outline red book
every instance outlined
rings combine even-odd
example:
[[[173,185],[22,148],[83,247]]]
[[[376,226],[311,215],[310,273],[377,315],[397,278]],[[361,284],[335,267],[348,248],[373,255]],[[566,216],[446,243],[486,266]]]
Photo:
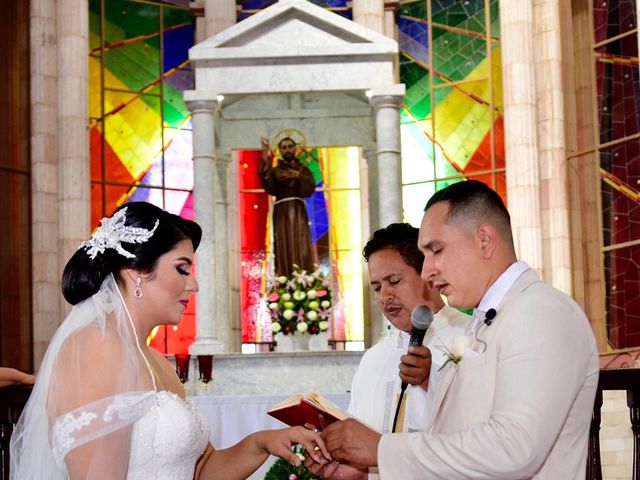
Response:
[[[310,392],[303,395],[295,395],[284,400],[273,406],[267,413],[277,419],[290,426],[303,426],[306,424],[311,424],[319,428],[323,425],[332,423],[339,420],[343,420],[349,417],[348,413],[327,399],[314,392]],[[324,418],[322,423],[319,417],[320,413]]]

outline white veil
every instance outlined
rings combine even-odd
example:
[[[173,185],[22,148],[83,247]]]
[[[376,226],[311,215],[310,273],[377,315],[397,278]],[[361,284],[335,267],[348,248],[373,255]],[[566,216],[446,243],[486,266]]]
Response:
[[[106,277],[97,293],[76,305],[53,336],[44,358],[31,396],[12,436],[10,478],[23,480],[66,479],[71,471],[81,478],[104,478],[105,472],[109,472],[109,478],[126,478],[130,451],[131,430],[134,422],[151,408],[155,399],[156,384],[151,369],[143,354],[125,304],[114,278],[111,274]]]

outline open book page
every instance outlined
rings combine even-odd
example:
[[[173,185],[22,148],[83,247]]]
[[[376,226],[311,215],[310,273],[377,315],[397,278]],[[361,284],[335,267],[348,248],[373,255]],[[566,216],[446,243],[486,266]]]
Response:
[[[315,392],[310,392],[303,395],[295,395],[284,400],[273,406],[267,413],[277,419],[288,425],[293,426],[309,424],[319,427],[323,424],[331,423],[338,420],[343,420],[349,417],[349,414],[333,403],[321,395]],[[321,414],[323,418],[319,418]]]
[[[349,414],[343,410],[338,406],[332,402],[321,395],[315,392],[309,392],[303,396],[303,401],[307,402],[316,407],[320,410],[329,414],[339,420],[343,420],[349,417]]]

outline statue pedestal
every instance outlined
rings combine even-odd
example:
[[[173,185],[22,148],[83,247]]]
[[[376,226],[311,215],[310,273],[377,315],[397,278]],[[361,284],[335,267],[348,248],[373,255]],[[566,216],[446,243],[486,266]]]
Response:
[[[310,351],[328,351],[328,332],[324,331],[316,335],[311,335],[308,344]]]
[[[295,334],[287,336],[291,341],[292,347],[293,347],[291,351],[297,352],[298,351],[309,351],[309,345],[310,335],[305,333],[295,333]]]
[[[314,335],[306,333],[296,333],[292,335],[286,335],[280,332],[275,335],[275,339],[277,344],[276,351],[279,352],[286,353],[308,351],[328,351],[328,333],[324,332]]]

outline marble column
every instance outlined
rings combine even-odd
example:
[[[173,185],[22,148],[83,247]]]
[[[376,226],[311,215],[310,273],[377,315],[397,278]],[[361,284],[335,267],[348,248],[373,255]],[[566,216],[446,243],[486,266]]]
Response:
[[[60,247],[59,256],[62,267],[76,250],[81,242],[87,239],[91,231],[90,220],[90,184],[89,137],[87,125],[88,99],[88,15],[88,3],[84,0],[56,0],[57,29],[57,56],[58,80],[57,87],[58,169],[60,208]]]
[[[220,353],[224,352],[223,344],[217,339],[216,290],[221,287],[216,284],[216,249],[215,224],[216,184],[215,134],[217,101],[205,100],[187,100],[187,105],[192,113],[194,180],[194,203],[195,219],[201,227],[203,232],[202,240],[197,252],[196,278],[199,285],[199,291],[196,297],[196,338],[190,349],[191,355]]]
[[[566,137],[565,132],[567,119],[565,114],[567,101],[563,81],[563,67],[567,62],[563,61],[563,31],[560,21],[572,12],[563,0],[543,0],[534,3],[535,27],[533,33],[534,54],[536,82],[538,147],[538,158],[540,169],[540,201],[543,256],[543,278],[568,295],[572,295],[573,291],[569,211],[569,202]]]
[[[369,226],[367,231],[363,232],[363,243],[378,229],[379,205],[377,199],[379,198],[378,187],[378,175],[376,159],[376,153],[377,149],[375,145],[367,145],[363,150],[363,155],[367,165],[367,184],[360,189],[366,189],[367,196],[362,200],[368,203],[369,219],[362,219]],[[389,322],[382,314],[376,300],[373,295],[369,295],[367,307],[369,323],[365,325],[365,346],[368,348],[376,344],[387,333]],[[364,273],[365,285],[368,280],[368,267],[365,266],[365,271]]]
[[[385,34],[385,13],[384,2],[381,0],[353,0],[352,4],[353,20],[357,23],[362,25],[380,34]]]
[[[230,269],[229,255],[230,251],[229,246],[229,219],[228,168],[231,157],[229,153],[219,151],[216,155],[215,214],[216,226],[214,234],[215,240],[215,290],[216,294],[215,311],[217,335],[227,351],[240,351],[239,344],[238,328],[234,328],[232,324],[233,319],[231,314],[230,283],[229,273]]]
[[[377,151],[374,159],[368,159],[371,172],[371,177],[375,183],[369,186],[371,210],[370,215],[370,229],[374,231],[391,223],[402,221],[401,157],[400,152],[400,130],[399,109],[404,97],[405,87],[402,83],[387,87],[378,87],[371,90],[370,102],[374,108]]]
[[[518,256],[541,274],[543,265],[542,253],[539,190],[538,140],[537,136],[535,74],[533,36],[534,22],[532,1],[520,1],[517,8],[501,8],[500,17],[502,61],[507,194],[507,201],[511,216],[513,235]]]
[[[60,257],[58,253],[59,227],[58,195],[59,191],[57,150],[58,134],[57,108],[56,15],[55,0],[30,0],[30,48],[31,138],[30,142],[31,158],[32,244],[32,290],[34,367],[38,368],[50,339],[62,319],[60,295]]]
[[[401,222],[403,217],[402,210],[400,131],[399,109],[404,97],[405,87],[402,83],[386,87],[379,87],[371,90],[370,102],[374,109],[376,150],[365,149],[364,154],[367,161],[369,176],[369,217],[370,231],[373,232],[392,223]],[[388,323],[379,311],[378,307],[374,305],[371,309],[371,335],[367,340],[374,344],[387,332]]]
[[[205,24],[206,38],[211,37],[224,30],[232,26],[236,23],[236,4],[235,0],[205,0]]]

